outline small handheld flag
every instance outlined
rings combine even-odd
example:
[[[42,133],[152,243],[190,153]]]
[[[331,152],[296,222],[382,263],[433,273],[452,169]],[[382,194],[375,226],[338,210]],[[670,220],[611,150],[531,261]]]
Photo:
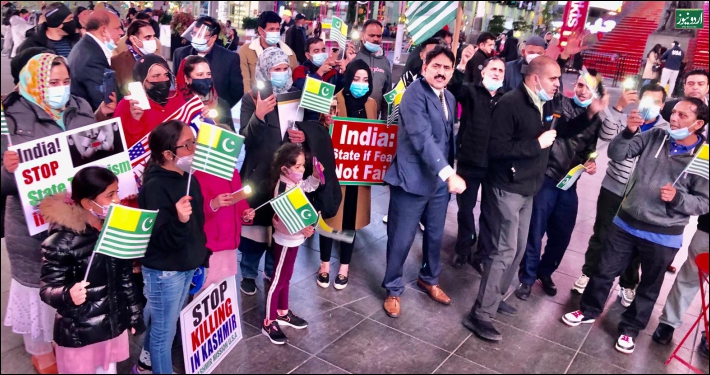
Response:
[[[333,17],[331,26],[330,35],[330,41],[336,41],[341,49],[345,49],[346,43],[347,41],[348,27],[343,20],[337,17]]]
[[[231,181],[235,168],[238,156],[244,143],[244,137],[230,131],[203,122],[200,126],[200,131],[196,140],[196,147],[192,167],[194,169]]]
[[[320,113],[329,114],[331,102],[335,92],[335,86],[329,83],[325,82],[309,77],[307,77],[299,106],[303,108],[315,111]]]
[[[354,242],[355,238],[355,232],[347,230],[341,231],[337,231],[332,228],[325,222],[320,214],[319,214],[317,223],[316,227],[316,232],[322,236],[330,238],[339,241],[350,244]]]
[[[700,150],[695,156],[684,170],[673,183],[673,187],[678,182],[681,176],[688,173],[697,175],[709,180],[709,171],[710,167],[709,160],[709,145],[706,143],[702,145]]]
[[[296,234],[308,226],[316,223],[318,219],[317,213],[300,187],[296,186],[269,201],[280,221],[284,224],[291,235]]]
[[[191,99],[179,109],[164,120],[166,122],[172,120],[179,120],[189,125],[194,117],[200,114],[204,107],[202,100],[196,95]]]

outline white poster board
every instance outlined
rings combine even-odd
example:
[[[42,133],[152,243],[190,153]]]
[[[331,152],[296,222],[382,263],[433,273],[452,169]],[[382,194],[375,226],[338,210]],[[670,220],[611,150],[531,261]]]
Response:
[[[292,123],[303,121],[304,115],[304,109],[299,106],[301,98],[301,92],[299,91],[280,94],[276,94],[277,103],[277,107],[281,129],[288,129]]]
[[[213,284],[196,296],[194,300],[180,312],[180,320],[185,371],[189,374],[210,374],[229,353],[242,339],[242,334],[236,282],[235,276],[229,276],[217,284]]]
[[[45,197],[70,190],[73,177],[81,169],[91,166],[99,166],[107,168],[116,174],[119,180],[119,199],[137,194],[136,181],[132,172],[120,118],[116,118],[14,146],[7,149],[17,152],[20,158],[20,163],[14,174],[30,236],[48,230],[48,224],[39,213],[38,205]]]

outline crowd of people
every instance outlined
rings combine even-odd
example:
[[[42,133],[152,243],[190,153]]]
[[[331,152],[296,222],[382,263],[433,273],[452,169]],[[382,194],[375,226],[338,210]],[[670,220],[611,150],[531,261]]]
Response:
[[[113,118],[119,119],[129,147],[147,135],[151,156],[140,180],[140,194],[119,199],[117,175],[103,167],[85,167],[71,179],[71,191],[43,199],[38,207],[51,229],[30,237],[15,182],[20,155],[4,150],[2,163],[2,193],[7,196],[4,230],[12,277],[5,324],[22,337],[38,373],[116,373],[116,363],[129,359],[128,333],[145,336],[133,373],[173,373],[172,348],[179,316],[198,273],[206,286],[237,273],[243,295],[256,295],[261,258],[265,257],[266,307],[261,331],[275,345],[289,342],[283,328],[306,329],[309,324],[289,308],[289,287],[300,245],[316,232],[312,226],[292,235],[280,217],[264,203],[298,185],[333,229],[356,231],[370,224],[370,186],[339,186],[329,131],[334,116],[371,120],[388,118],[388,106],[383,97],[393,88],[392,67],[381,45],[385,29],[379,21],[369,19],[361,28],[362,45],[348,44],[345,51],[328,50],[324,40],[306,31],[305,17],[266,11],[258,16],[257,38],[235,50],[216,43],[222,25],[210,16],[200,17],[192,27],[190,44],[175,50],[171,64],[158,54],[158,32],[148,11],[129,11],[127,28],[113,9],[70,9],[61,2],[46,5],[35,35],[20,42],[10,66],[16,87],[3,98],[3,108],[13,146]],[[621,274],[621,303],[627,308],[618,327],[617,351],[631,354],[640,331],[647,327],[666,272],[683,244],[683,233],[692,215],[701,217],[685,261],[670,292],[653,340],[668,345],[699,288],[694,256],[708,251],[708,179],[684,170],[707,142],[708,106],[708,71],[694,70],[683,75],[685,97],[670,100],[666,88],[649,80],[638,90],[626,89],[611,107],[600,75],[591,70],[577,77],[570,98],[562,94],[561,77],[568,60],[585,49],[574,35],[559,55],[547,54],[553,34],[529,37],[520,52],[512,32],[503,37],[484,32],[454,55],[451,32],[443,29],[411,52],[402,80],[406,86],[400,105],[396,156],[383,179],[390,189],[383,310],[394,319],[403,313],[404,267],[418,228],[422,228],[422,264],[416,284],[435,301],[448,306],[452,302],[439,283],[443,235],[451,193],[458,196],[458,233],[452,267],[473,266],[482,276],[478,294],[471,309],[462,324],[483,340],[502,341],[493,321],[497,314],[516,316],[517,309],[502,299],[515,282],[515,297],[527,300],[536,281],[549,296],[558,293],[553,276],[569,246],[578,211],[577,180],[561,187],[569,171],[577,165],[589,175],[597,173],[596,154],[607,151],[610,159],[598,198],[594,230],[575,289],[582,297],[579,309],[559,318],[568,326],[593,323],[603,311],[614,279]],[[191,169],[197,141],[191,125],[165,118],[196,97],[204,104],[204,113],[217,110],[210,122],[244,136],[245,159],[230,181]],[[146,255],[136,263],[99,254],[89,262],[111,203],[158,211]],[[306,110],[304,120],[291,127],[278,116],[277,95],[303,91],[306,78],[330,82],[337,88],[328,115]],[[340,267],[331,279],[330,261],[335,240],[319,236],[320,265],[314,281],[323,288],[347,289],[354,243],[340,243]],[[101,92],[106,69],[115,71],[115,93]],[[150,105],[145,109],[128,85],[138,81]],[[238,202],[232,192],[249,185],[254,194]],[[242,102],[238,127],[233,123],[231,108]],[[473,217],[480,189],[482,195],[480,218]]]

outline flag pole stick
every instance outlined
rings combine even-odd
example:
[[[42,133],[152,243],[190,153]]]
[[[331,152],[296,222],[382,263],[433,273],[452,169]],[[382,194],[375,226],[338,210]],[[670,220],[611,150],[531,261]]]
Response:
[[[190,169],[188,182],[187,187],[186,197],[187,196],[189,196],[191,182],[192,178],[193,168],[191,167]]]
[[[269,201],[268,201],[255,208],[255,212],[256,211],[265,206],[269,204],[271,202]]]
[[[676,184],[680,179],[683,175],[684,174],[686,173],[685,169],[683,172],[681,172],[674,182],[673,181],[672,187],[675,187]]]
[[[464,2],[459,0],[457,8],[457,12],[454,30],[452,49],[455,59],[457,54],[459,43],[459,36],[461,28],[461,23],[463,16],[463,6]]]
[[[8,145],[8,147],[12,147],[13,145],[11,139],[10,134],[5,134],[7,139]]]
[[[90,258],[90,260],[88,264],[86,272],[84,277],[83,282],[86,283],[91,266],[95,255],[95,252],[92,252],[92,254]]]

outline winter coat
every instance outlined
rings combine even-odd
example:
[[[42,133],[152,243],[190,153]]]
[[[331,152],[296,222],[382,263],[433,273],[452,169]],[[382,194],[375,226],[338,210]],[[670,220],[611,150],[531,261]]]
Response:
[[[15,176],[7,171],[4,166],[0,170],[0,175],[2,194],[7,196],[4,227],[12,278],[26,287],[39,288],[40,272],[42,261],[41,244],[47,236],[46,231],[30,237],[23,209],[18,193]],[[28,101],[17,93],[13,92],[7,96],[3,103],[5,116],[12,144],[16,145],[53,135],[57,135],[63,132],[51,116],[40,107]],[[96,122],[94,115],[88,102],[76,96],[71,96],[64,114],[64,124],[67,130],[76,129]]]
[[[80,206],[65,202],[66,192],[45,198],[40,205],[40,212],[50,224],[49,236],[42,244],[42,256],[40,297],[43,301],[57,310],[54,328],[54,340],[59,346],[77,348],[116,338],[129,328],[135,328],[137,335],[145,330],[141,306],[133,285],[132,270],[132,261],[114,258],[100,254],[95,255],[89,272],[86,302],[77,306],[73,301],[69,292],[72,287],[83,280],[97,240],[100,232],[88,222],[87,211]]]

